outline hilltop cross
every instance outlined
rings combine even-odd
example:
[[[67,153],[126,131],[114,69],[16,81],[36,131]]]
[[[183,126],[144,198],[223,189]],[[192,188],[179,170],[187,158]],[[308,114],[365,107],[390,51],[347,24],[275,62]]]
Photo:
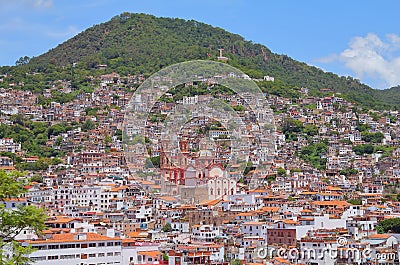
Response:
[[[225,50],[221,48],[217,50],[219,50],[219,55],[217,59],[217,60],[221,61],[225,61],[224,62],[228,60],[228,58],[223,56],[222,53],[223,50]]]

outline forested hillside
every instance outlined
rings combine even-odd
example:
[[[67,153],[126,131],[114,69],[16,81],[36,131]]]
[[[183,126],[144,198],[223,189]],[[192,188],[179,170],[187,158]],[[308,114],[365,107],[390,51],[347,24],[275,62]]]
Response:
[[[42,55],[32,59],[26,65],[22,59],[19,67],[2,67],[1,72],[13,72],[16,79],[23,78],[26,72],[38,72],[45,76],[29,77],[25,82],[27,88],[37,89],[44,86],[50,78],[77,79],[80,83],[84,82],[85,76],[91,74],[96,70],[96,66],[103,64],[107,65],[107,72],[115,71],[122,75],[142,73],[148,75],[174,63],[195,59],[210,59],[215,60],[218,55],[218,48],[224,48],[224,56],[229,58],[228,63],[239,68],[255,78],[260,78],[266,75],[275,77],[275,83],[262,84],[267,91],[285,96],[297,97],[299,87],[307,87],[312,95],[321,95],[320,89],[328,88],[334,93],[342,93],[343,97],[368,108],[383,109],[400,109],[400,87],[384,90],[375,90],[350,77],[340,77],[332,73],[327,73],[315,67],[296,61],[285,55],[274,54],[267,47],[247,41],[240,36],[209,25],[191,20],[187,21],[181,19],[167,18],[158,18],[150,15],[123,13],[107,22],[90,28]]]

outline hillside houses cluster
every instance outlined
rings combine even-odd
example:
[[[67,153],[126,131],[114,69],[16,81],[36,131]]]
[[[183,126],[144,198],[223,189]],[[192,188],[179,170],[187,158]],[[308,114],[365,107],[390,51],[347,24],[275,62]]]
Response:
[[[195,167],[178,168],[166,160],[157,140],[162,129],[159,120],[149,120],[147,124],[148,134],[153,158],[160,157],[161,171],[132,161],[123,149],[122,136],[125,108],[142,77],[123,78],[115,73],[98,77],[99,83],[93,92],[82,92],[71,102],[39,105],[39,97],[50,98],[54,89],[67,93],[73,92],[67,82],[38,94],[14,89],[0,89],[0,123],[12,125],[11,115],[20,114],[52,125],[63,122],[76,124],[71,130],[49,139],[45,145],[65,153],[61,164],[50,166],[47,170],[28,172],[30,176],[39,175],[42,179],[26,186],[27,192],[23,198],[12,198],[5,200],[5,207],[11,209],[27,203],[45,207],[48,213],[47,228],[40,237],[27,230],[17,236],[19,241],[32,245],[36,250],[29,256],[39,265],[59,263],[66,264],[216,264],[226,264],[238,258],[243,264],[371,264],[395,264],[399,259],[400,235],[391,233],[378,234],[376,230],[379,221],[400,217],[400,203],[396,196],[400,191],[400,113],[396,111],[360,111],[356,106],[337,95],[318,97],[307,96],[307,89],[302,88],[303,97],[295,100],[267,94],[274,115],[277,128],[275,139],[276,151],[271,159],[260,160],[269,166],[257,175],[257,185],[252,186],[240,170],[226,172],[222,165],[230,159],[225,145],[203,145],[198,136],[190,133],[207,121],[199,119],[186,127],[187,136],[181,149],[185,156],[199,158],[201,163],[209,163],[200,174],[201,183],[192,184],[191,176],[199,176],[200,170]],[[322,141],[327,144],[326,162],[321,170],[300,158],[303,148]],[[299,121],[304,125],[314,125],[318,131],[312,135],[300,133],[290,140],[281,127],[288,118]],[[369,133],[381,133],[383,138],[372,146],[385,147],[365,154],[356,154],[354,146],[370,144],[357,128],[364,125]],[[28,163],[34,163],[39,158],[30,156],[14,139],[2,138],[0,142],[0,152],[8,152],[20,155]],[[175,108],[175,103],[161,102],[153,109],[154,113],[168,114]],[[8,156],[1,155],[0,169],[10,170],[16,167]],[[224,139],[231,136],[221,130],[210,130],[207,138]],[[217,95],[234,106],[242,104],[241,100],[231,95]],[[182,100],[187,104],[195,104],[207,96],[198,96]],[[88,120],[94,121],[96,127],[84,129],[83,124]],[[131,127],[128,135],[136,135],[141,129]],[[335,255],[318,255],[326,250],[335,251]],[[371,250],[370,256],[354,255]],[[211,156],[212,152],[219,154],[217,161]],[[196,189],[178,187],[183,183]],[[249,131],[256,133],[257,129],[250,126]],[[256,155],[249,159],[256,163]]]

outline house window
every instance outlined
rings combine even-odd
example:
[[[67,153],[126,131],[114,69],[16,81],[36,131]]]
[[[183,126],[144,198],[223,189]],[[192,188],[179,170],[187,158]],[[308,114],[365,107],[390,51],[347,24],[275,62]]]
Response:
[[[49,245],[48,248],[51,249],[59,249],[59,245]]]

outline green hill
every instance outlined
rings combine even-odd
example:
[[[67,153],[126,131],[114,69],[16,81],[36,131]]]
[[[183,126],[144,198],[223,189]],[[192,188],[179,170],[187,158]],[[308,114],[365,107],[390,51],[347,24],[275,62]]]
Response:
[[[44,86],[49,79],[64,77],[59,73],[71,74],[71,72],[88,74],[101,64],[106,64],[108,72],[115,71],[121,74],[151,74],[166,66],[179,62],[195,59],[213,59],[217,57],[219,48],[224,48],[224,56],[229,58],[228,63],[257,78],[267,75],[275,77],[275,83],[265,83],[260,84],[268,92],[279,95],[295,97],[299,95],[298,91],[299,87],[307,87],[312,95],[321,95],[320,89],[328,88],[335,93],[342,93],[343,97],[368,108],[383,109],[400,109],[400,87],[384,90],[375,90],[350,77],[340,77],[332,73],[327,73],[315,67],[296,61],[285,55],[274,54],[265,46],[246,41],[243,37],[209,25],[191,20],[189,21],[171,18],[158,18],[150,15],[123,13],[107,22],[91,27],[53,49],[42,55],[31,59],[29,63],[19,67],[28,67],[29,71],[48,73],[40,80]],[[15,69],[3,68],[1,72],[10,71],[16,71]],[[76,64],[73,70],[71,64]]]

